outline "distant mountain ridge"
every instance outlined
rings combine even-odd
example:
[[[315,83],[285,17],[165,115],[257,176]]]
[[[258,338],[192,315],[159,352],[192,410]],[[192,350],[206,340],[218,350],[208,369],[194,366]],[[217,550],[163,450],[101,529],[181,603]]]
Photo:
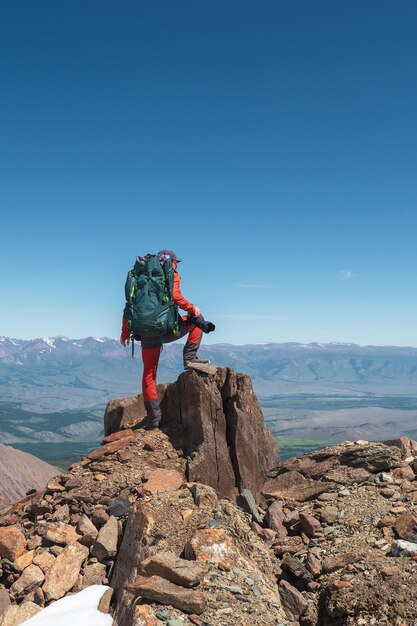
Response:
[[[375,411],[367,410],[367,414],[356,413],[356,420],[361,429],[356,438],[373,437],[373,430],[369,428],[370,414],[374,430],[382,427],[379,406],[390,410],[385,415],[384,438],[394,436],[398,430],[397,423],[401,423],[411,433],[417,409],[417,347],[365,346],[342,343],[316,343],[304,344],[291,342],[241,345],[223,344],[202,345],[200,354],[216,364],[244,372],[251,377],[267,421],[279,439],[297,437],[301,429],[309,428],[306,438],[327,438],[331,428],[334,436],[348,438],[344,424],[352,424],[352,414],[339,412],[343,425],[335,419],[334,410],[341,408],[340,399],[346,397],[349,407],[376,407]],[[15,445],[49,460],[74,457],[74,449],[79,456],[99,441],[102,433],[101,415],[108,401],[113,398],[138,394],[141,389],[141,361],[139,344],[132,361],[130,348],[123,348],[117,340],[103,337],[90,337],[75,339],[59,336],[28,340],[0,337],[0,442]],[[164,346],[158,372],[158,382],[174,381],[182,370],[182,344],[175,343]],[[60,455],[51,458],[51,446],[45,451],[49,443],[53,443],[53,451],[61,449]],[[389,403],[380,404],[381,396],[391,396]],[[333,398],[337,406],[329,406],[328,401]],[[328,421],[323,419],[327,410]],[[329,424],[323,430],[321,424]]]
[[[363,346],[347,343],[314,343],[304,344],[291,342],[241,345],[223,344],[202,345],[201,353],[215,363],[246,372],[252,377],[258,394],[262,397],[268,397],[276,393],[330,393],[349,388],[349,392],[366,393],[414,393],[417,382],[417,347]],[[70,408],[93,407],[118,393],[130,393],[139,389],[140,345],[136,352],[137,361],[132,362],[129,348],[123,348],[117,340],[103,337],[89,337],[76,340],[61,336],[25,340],[0,337],[0,400],[18,400],[17,396],[9,393],[11,384],[18,387],[20,400],[28,406],[42,406],[46,410],[61,410],[62,393],[53,394],[52,404],[47,401],[50,390],[64,386],[66,409],[70,390],[73,401]],[[175,343],[164,346],[157,378],[162,382],[173,380],[182,371],[182,345]],[[25,390],[28,384],[36,388],[29,399]],[[45,384],[50,388],[47,395],[41,391]]]

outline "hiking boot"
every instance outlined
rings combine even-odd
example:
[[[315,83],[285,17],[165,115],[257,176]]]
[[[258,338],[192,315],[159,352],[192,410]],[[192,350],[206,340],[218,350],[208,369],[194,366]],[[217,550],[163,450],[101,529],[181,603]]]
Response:
[[[190,360],[188,360],[184,362],[184,368],[186,368],[193,364],[209,364],[210,362],[209,360],[196,357]]]

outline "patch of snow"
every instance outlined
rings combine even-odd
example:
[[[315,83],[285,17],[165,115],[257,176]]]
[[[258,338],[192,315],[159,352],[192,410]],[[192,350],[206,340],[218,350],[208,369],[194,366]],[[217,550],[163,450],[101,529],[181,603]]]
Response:
[[[97,337],[93,337],[94,340],[100,343],[105,343],[105,339]]]
[[[36,615],[23,623],[26,626],[112,626],[113,621],[110,615],[99,612],[97,609],[100,600],[105,592],[110,587],[102,585],[92,585],[75,594],[63,598],[51,604]]]
[[[52,348],[56,349],[56,347],[54,343],[54,340],[47,337],[45,339],[45,337],[41,339],[46,343],[46,344]]]

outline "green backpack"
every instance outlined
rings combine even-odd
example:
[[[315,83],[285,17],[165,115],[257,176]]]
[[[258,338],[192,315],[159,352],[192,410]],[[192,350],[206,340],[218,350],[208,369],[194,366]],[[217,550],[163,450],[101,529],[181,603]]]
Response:
[[[149,254],[144,257],[138,257],[132,270],[128,272],[125,288],[126,303],[124,313],[127,325],[135,339],[142,337],[156,337],[178,328],[178,309],[172,299],[172,295],[174,280],[174,271],[170,257],[164,257],[160,258],[156,255]]]

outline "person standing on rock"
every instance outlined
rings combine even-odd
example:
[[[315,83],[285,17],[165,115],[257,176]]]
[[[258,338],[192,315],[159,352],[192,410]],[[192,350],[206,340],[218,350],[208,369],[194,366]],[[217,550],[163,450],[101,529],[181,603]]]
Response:
[[[205,320],[200,309],[186,299],[181,293],[180,284],[181,278],[177,270],[178,265],[181,261],[173,250],[161,250],[156,256],[137,257],[136,263],[126,282],[126,304],[123,315],[120,342],[123,346],[127,346],[132,338],[141,341],[143,366],[142,387],[143,398],[147,414],[146,427],[152,429],[158,427],[161,419],[156,380],[160,355],[163,343],[169,343],[188,335],[183,351],[184,368],[186,368],[192,363],[208,363],[208,361],[197,357],[197,353],[200,346],[203,332],[208,333],[215,330],[214,324]],[[163,283],[165,290],[162,302],[152,315],[152,302],[158,297],[151,291],[159,278],[159,287]],[[135,326],[133,302],[137,308],[151,301],[151,308],[148,305],[146,321],[140,320]],[[186,312],[184,316],[178,315],[178,308]],[[142,276],[140,285],[138,279],[134,282],[136,276]],[[161,306],[165,317],[162,322]],[[140,327],[140,334],[134,331]],[[163,332],[166,326],[167,331]]]

